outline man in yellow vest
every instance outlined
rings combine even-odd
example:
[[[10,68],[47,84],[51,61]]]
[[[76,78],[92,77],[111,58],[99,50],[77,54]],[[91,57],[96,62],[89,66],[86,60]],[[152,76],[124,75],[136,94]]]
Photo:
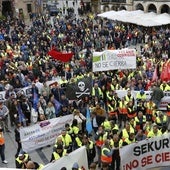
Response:
[[[26,153],[24,151],[20,151],[19,155],[18,156],[15,161],[16,163],[16,168],[23,169],[27,168],[26,167],[27,162],[31,160],[30,156]]]
[[[8,162],[9,161],[5,160],[5,140],[2,127],[0,127],[0,152],[2,163],[7,164]]]
[[[28,169],[41,170],[43,169],[44,165],[42,164],[38,164],[37,162],[29,161],[28,161],[26,165],[27,170]]]
[[[58,145],[56,148],[56,149],[52,154],[50,162],[52,162],[61,158],[62,157],[63,157],[67,154],[67,150],[63,148],[63,145]]]
[[[104,143],[104,142],[107,138],[107,134],[104,130],[104,127],[103,126],[99,126],[98,128],[98,132],[97,130],[95,137],[93,138],[95,138],[95,142],[97,151],[98,159],[98,167],[101,167],[101,149]]]
[[[88,161],[88,165],[90,168],[90,164],[95,161],[94,160],[94,159],[96,155],[96,151],[94,142],[90,139],[91,138],[86,135],[84,135],[83,138],[82,143],[86,148]]]
[[[168,122],[167,115],[164,115],[162,111],[158,111],[158,113],[156,114],[158,114],[156,118],[155,122],[158,126],[159,129],[163,128],[161,127],[165,127],[169,124],[166,123]]]
[[[146,95],[144,90],[139,90],[141,91],[137,92],[136,96],[136,100],[139,101],[140,100],[145,101],[147,96]]]
[[[62,141],[64,145],[64,147],[67,151],[67,153],[70,153],[72,150],[72,140],[70,135],[68,134],[67,133],[65,129],[63,129],[60,136],[62,139]]]
[[[120,156],[119,149],[122,147],[123,141],[124,140],[120,139],[118,134],[114,134],[113,136],[114,137],[110,139],[110,144],[113,149],[114,147],[114,151],[112,157],[112,166],[113,170],[116,169],[116,170],[120,170]]]
[[[159,130],[157,124],[154,124],[152,129],[151,130],[147,135],[147,138],[153,138],[151,137],[161,136],[162,134],[161,130]]]
[[[136,141],[135,137],[135,133],[130,133],[128,138],[126,138],[123,142],[122,146],[125,146],[135,142]]]

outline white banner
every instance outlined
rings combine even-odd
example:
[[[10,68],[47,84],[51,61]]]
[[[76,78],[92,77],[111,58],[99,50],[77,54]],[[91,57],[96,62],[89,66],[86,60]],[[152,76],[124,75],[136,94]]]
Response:
[[[39,122],[34,125],[28,127],[24,127],[20,129],[21,141],[23,150],[27,152],[29,152],[42,147],[49,145],[54,144],[57,137],[58,136],[61,134],[61,130],[65,128],[65,124],[67,123],[71,124],[73,117],[72,115],[67,115],[69,116],[65,116],[58,118],[56,118],[40,122]]]
[[[136,67],[136,50],[134,49],[124,49],[120,50],[107,50],[100,52],[94,52],[93,55],[93,72],[104,71],[120,69],[135,69]]]
[[[144,140],[140,142],[131,144],[120,149],[120,153],[122,170],[142,170],[157,167],[165,166],[170,165],[170,149],[169,151],[170,145],[170,133],[166,134],[165,134],[160,137],[157,137]]]
[[[168,92],[164,92],[164,96],[161,101],[161,103],[159,109],[162,110],[166,110],[167,104],[170,103],[170,91],[166,91]],[[125,90],[116,90],[116,93],[119,95],[117,96],[121,98],[124,97],[127,93],[127,91]],[[146,97],[147,97],[146,100],[148,101],[151,97],[152,91],[145,91]],[[134,98],[135,100],[136,98],[136,96],[139,91],[131,91],[131,93]]]
[[[87,158],[86,147],[84,146],[72,152],[68,155],[61,158],[53,163],[50,163],[46,165],[43,169],[44,170],[55,170],[55,169],[59,170],[63,167],[65,167],[69,170],[71,170],[74,163],[78,163],[80,169],[81,168],[83,167],[86,170],[88,170],[88,165]]]

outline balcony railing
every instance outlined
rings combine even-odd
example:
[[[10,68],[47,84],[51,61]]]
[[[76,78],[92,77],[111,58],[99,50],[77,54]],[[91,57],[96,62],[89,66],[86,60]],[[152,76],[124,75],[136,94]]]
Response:
[[[101,0],[101,3],[126,3],[126,0]]]

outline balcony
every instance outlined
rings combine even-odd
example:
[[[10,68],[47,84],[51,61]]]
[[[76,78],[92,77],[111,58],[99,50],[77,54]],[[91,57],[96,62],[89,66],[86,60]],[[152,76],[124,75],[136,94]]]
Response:
[[[117,4],[126,3],[126,0],[101,0],[101,3],[116,3]]]

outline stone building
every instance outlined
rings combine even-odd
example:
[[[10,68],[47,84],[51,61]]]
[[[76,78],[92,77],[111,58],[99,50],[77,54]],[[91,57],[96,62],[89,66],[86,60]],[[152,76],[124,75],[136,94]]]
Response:
[[[11,15],[9,16],[14,16],[18,17],[20,15],[24,16],[25,18],[29,17],[29,14],[32,13],[40,13],[42,10],[43,4],[43,0],[0,0],[0,15],[6,16]]]
[[[170,14],[170,1],[168,0],[100,0],[101,12],[105,12],[111,10],[122,10],[122,9],[130,11],[133,10],[142,10],[146,12],[152,12],[150,11],[157,13],[163,13],[165,12]]]
[[[163,13],[165,12],[170,14],[170,0],[120,0],[0,0],[0,15],[9,16],[7,15],[19,17],[17,16],[22,16],[25,18],[29,18],[29,14],[32,13],[41,13],[45,11],[43,10],[46,10],[47,3],[51,1],[56,2],[61,6],[66,2],[68,2],[72,5],[71,1],[79,2],[76,4],[79,4],[80,1],[87,4],[91,3],[91,8],[93,13],[99,13],[112,10],[122,10],[122,9],[130,11],[131,10],[137,10],[139,9],[148,12],[152,11],[158,13]],[[59,2],[62,1],[62,3]]]

